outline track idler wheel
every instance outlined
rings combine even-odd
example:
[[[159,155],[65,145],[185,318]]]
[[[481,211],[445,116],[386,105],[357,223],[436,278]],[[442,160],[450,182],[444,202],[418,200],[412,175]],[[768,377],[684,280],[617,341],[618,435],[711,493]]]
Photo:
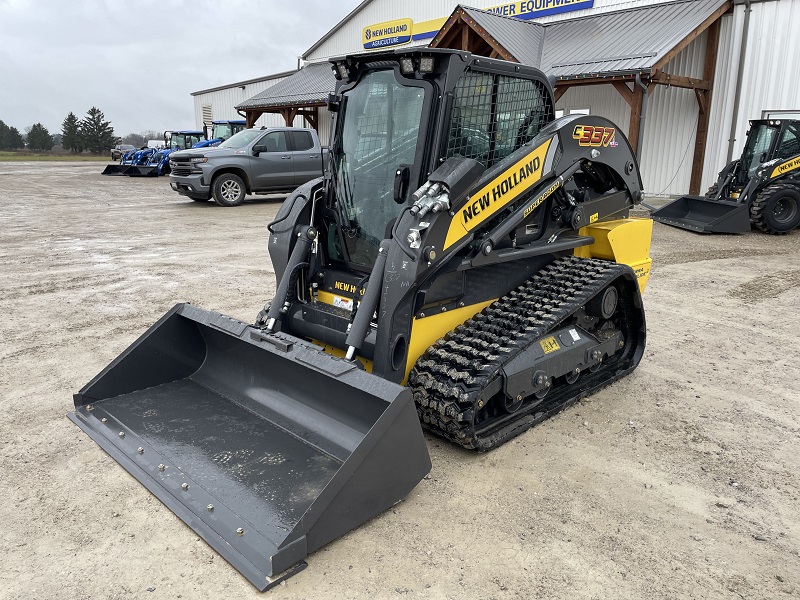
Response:
[[[571,385],[575,383],[578,379],[580,375],[581,371],[579,367],[577,367],[571,371],[564,376],[567,383]]]
[[[619,297],[619,293],[617,289],[614,285],[610,285],[598,294],[587,303],[586,308],[587,314],[604,319],[608,319],[612,317],[617,308]]]

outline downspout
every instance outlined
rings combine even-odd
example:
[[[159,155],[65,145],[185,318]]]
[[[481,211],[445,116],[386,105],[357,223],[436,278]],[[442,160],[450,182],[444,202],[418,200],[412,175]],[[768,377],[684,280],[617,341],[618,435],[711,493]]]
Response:
[[[746,0],[745,5],[745,13],[742,36],[740,47],[739,61],[736,84],[733,112],[729,137],[726,165],[732,161],[734,145],[736,140],[735,136],[739,117],[742,81],[745,62],[746,53],[749,30],[750,15],[752,11],[751,6],[751,0]]]
[[[636,157],[638,163],[641,163],[641,159],[644,137],[644,132],[647,112],[648,100],[648,87],[642,82],[641,73],[637,73],[635,77],[635,85],[639,86],[643,91],[642,102],[638,135]]]

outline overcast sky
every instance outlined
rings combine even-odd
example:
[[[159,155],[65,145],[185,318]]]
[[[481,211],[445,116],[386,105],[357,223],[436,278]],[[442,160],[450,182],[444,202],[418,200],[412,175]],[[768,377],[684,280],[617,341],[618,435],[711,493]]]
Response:
[[[156,0],[0,0],[0,120],[21,130],[39,121],[53,133],[60,133],[63,120],[71,110],[81,119],[92,105],[101,109],[119,137],[149,129],[159,130],[195,128],[192,92],[296,68],[297,58],[361,2],[358,0]]]

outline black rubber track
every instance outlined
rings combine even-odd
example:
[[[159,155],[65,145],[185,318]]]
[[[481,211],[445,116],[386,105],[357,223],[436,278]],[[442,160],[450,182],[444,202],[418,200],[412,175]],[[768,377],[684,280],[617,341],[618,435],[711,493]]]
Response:
[[[409,379],[420,419],[425,428],[469,449],[487,450],[498,446],[580,399],[606,386],[634,369],[643,355],[645,340],[644,314],[635,274],[630,267],[609,261],[566,257],[556,260],[519,287],[499,299],[429,348],[419,359],[410,373]],[[595,372],[583,371],[578,381],[570,386],[560,379],[542,402],[529,397],[518,411],[475,425],[475,417],[488,398],[481,396],[487,386],[500,376],[503,365],[530,345],[536,343],[565,321],[598,293],[614,281],[618,281],[625,347],[611,357]]]

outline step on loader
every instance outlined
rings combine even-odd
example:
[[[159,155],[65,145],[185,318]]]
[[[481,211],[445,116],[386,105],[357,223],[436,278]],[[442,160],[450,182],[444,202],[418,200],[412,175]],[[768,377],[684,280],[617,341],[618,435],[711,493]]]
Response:
[[[330,161],[324,177],[299,187],[283,204],[269,227],[269,252],[278,280],[276,295],[249,324],[186,304],[177,305],[75,396],[74,422],[262,591],[304,567],[306,556],[402,500],[432,467],[422,429],[479,452],[493,449],[551,415],[633,371],[643,355],[646,331],[641,293],[649,278],[652,220],[629,218],[629,210],[642,200],[641,174],[627,140],[614,124],[598,116],[574,115],[555,120],[552,87],[540,70],[458,51],[422,49],[351,56],[332,61],[338,87],[326,103],[334,115]]]
[[[752,225],[764,232],[774,234],[785,234],[800,226],[800,120],[752,120],[742,156],[729,164],[719,173],[718,180],[703,197],[684,196],[650,214],[655,221],[700,233],[745,233],[750,231]]]

